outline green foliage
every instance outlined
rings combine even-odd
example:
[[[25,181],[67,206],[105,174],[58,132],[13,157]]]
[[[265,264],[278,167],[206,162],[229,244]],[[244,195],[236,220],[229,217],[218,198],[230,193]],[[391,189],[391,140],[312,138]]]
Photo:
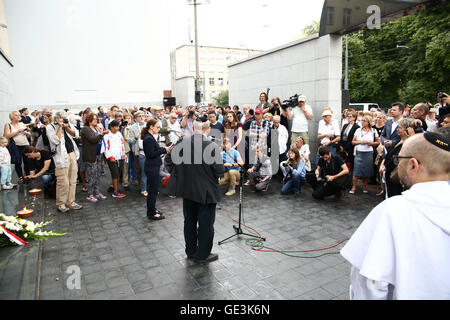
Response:
[[[441,91],[449,92],[450,80],[450,21],[449,17],[450,3],[446,3],[431,9],[384,24],[377,30],[365,30],[349,35],[349,85],[351,102],[377,102],[383,107],[389,107],[393,102],[400,101],[413,105],[419,102],[427,102],[436,103],[437,93]],[[345,58],[345,40],[343,47]]]
[[[227,90],[223,91],[221,91],[214,99],[216,103],[216,105],[224,107],[228,105],[229,103],[229,91]]]
[[[306,26],[305,27],[302,32],[305,36],[309,36],[313,35],[317,33],[319,33],[320,29],[320,21],[318,20],[314,20],[312,23]]]

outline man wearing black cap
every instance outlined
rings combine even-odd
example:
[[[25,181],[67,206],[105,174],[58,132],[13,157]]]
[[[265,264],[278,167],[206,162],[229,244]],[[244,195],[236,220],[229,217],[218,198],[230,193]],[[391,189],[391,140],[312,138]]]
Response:
[[[450,182],[450,138],[436,133],[427,132],[423,134],[417,134],[405,141],[403,148],[397,157],[399,177],[403,185],[410,189],[401,195],[388,199],[376,207],[364,221],[341,252],[344,258],[352,264],[350,294],[351,299],[450,300],[450,278],[447,273],[450,268],[449,254],[450,250]]]

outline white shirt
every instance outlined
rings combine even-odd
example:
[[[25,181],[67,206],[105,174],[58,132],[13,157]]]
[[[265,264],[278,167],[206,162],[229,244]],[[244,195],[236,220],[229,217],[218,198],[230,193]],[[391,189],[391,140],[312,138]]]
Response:
[[[332,120],[330,124],[326,124],[324,120],[323,119],[319,121],[318,135],[328,134],[333,133],[335,137],[340,136],[340,131],[339,126],[338,126],[336,121]],[[332,140],[328,137],[324,137],[321,141],[321,145],[323,145]]]
[[[400,118],[396,121],[393,119],[391,131],[391,135],[397,128],[399,123],[402,118],[402,117]]]
[[[279,154],[282,154],[286,152],[287,147],[287,143],[289,136],[289,134],[285,126],[280,124],[277,130],[278,132],[278,138],[279,150]]]
[[[435,181],[416,184],[400,196],[389,198],[373,209],[341,251],[341,255],[352,265],[352,270],[350,292],[350,299],[376,299],[425,300],[450,299],[450,196],[450,181]]]
[[[104,136],[102,146],[101,153],[105,152],[104,153],[106,159],[113,158],[116,160],[121,160],[125,153],[124,140],[122,135],[119,131],[114,134],[112,133],[108,133],[108,134]]]
[[[300,107],[296,106],[297,107],[293,108],[291,112],[293,115],[292,125],[291,132],[308,132],[308,120],[305,115],[305,114]],[[305,105],[305,108],[308,113],[312,115],[312,109],[309,105]]]
[[[378,134],[376,130],[372,129],[368,132],[363,131],[362,128],[358,128],[355,132],[356,141],[375,142],[375,139],[378,138]],[[373,152],[373,147],[366,144],[360,144],[355,146],[357,147],[355,148],[357,152]]]
[[[11,157],[9,152],[7,148],[5,147],[0,147],[0,166],[7,166],[11,165]]]

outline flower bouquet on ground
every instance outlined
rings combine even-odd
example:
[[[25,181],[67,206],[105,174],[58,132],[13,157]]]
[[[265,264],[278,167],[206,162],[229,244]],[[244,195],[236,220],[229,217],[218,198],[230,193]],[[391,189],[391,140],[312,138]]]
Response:
[[[42,228],[52,223],[52,221],[38,223],[38,224],[31,221],[11,216],[7,216],[3,214],[0,214],[0,247],[4,247],[16,245],[24,245],[29,244],[29,241],[36,240],[44,240],[49,237],[55,237],[64,236],[65,233],[56,232],[52,231],[43,231]]]

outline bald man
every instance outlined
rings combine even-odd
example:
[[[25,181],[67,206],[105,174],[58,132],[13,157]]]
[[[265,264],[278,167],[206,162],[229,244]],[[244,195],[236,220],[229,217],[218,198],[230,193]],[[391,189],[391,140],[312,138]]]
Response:
[[[440,134],[428,132],[424,134],[417,134],[406,141],[397,159],[399,175],[402,182],[409,190],[398,196],[390,198],[377,206],[361,224],[345,247],[341,251],[342,256],[352,264],[351,272],[350,299],[374,299],[425,300],[450,299],[450,197],[449,175],[450,171],[450,139]]]

